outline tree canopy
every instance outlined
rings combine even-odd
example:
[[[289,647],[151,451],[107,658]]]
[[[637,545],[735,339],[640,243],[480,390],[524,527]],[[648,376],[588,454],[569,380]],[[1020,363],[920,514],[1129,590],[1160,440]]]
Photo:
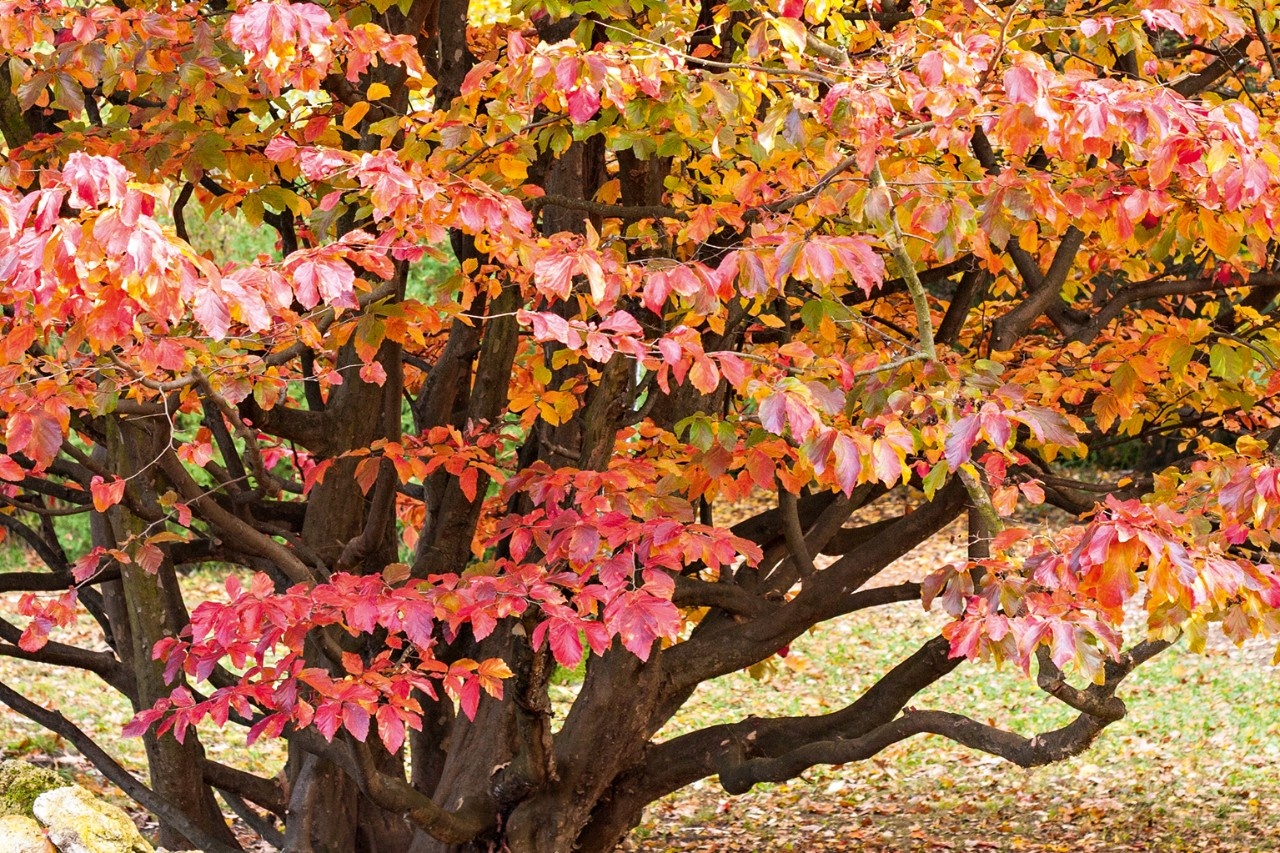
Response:
[[[1075,755],[1124,713],[1121,680],[1182,635],[1199,645],[1214,622],[1235,641],[1280,629],[1277,292],[1280,288],[1276,4],[1231,2],[663,0],[337,0],[325,3],[0,0],[0,124],[7,153],[0,171],[0,526],[44,566],[0,575],[0,590],[25,593],[0,627],[0,654],[91,671],[134,704],[152,775],[145,787],[67,720],[0,683],[0,701],[65,736],[162,822],[165,843],[237,850],[213,791],[270,841],[296,851],[611,850],[655,798],[714,774],[728,792],[867,757],[913,734],[934,733],[1028,766]],[[950,621],[852,704],[819,717],[746,718],[676,737],[656,735],[701,682],[768,660],[816,624],[919,598]],[[907,707],[919,691],[975,660],[1010,661],[1079,715],[1063,728],[1029,737],[960,714]],[[287,738],[289,763],[271,780],[208,758],[200,740],[214,726],[245,726],[248,738]],[[902,584],[876,580],[886,567],[960,517],[968,517],[969,560]],[[184,566],[234,564],[218,600],[184,598]],[[256,257],[203,238],[212,223],[238,223],[271,236]],[[554,672],[587,661],[581,688],[567,714],[555,715],[547,691]],[[920,506],[884,522],[851,523],[858,510],[910,489]],[[80,617],[97,621],[101,645],[64,643],[59,631]],[[1018,521],[1043,503],[1074,519],[1062,530]],[[729,507],[764,492],[771,508],[730,524]],[[65,530],[87,514],[93,541],[74,549]]]

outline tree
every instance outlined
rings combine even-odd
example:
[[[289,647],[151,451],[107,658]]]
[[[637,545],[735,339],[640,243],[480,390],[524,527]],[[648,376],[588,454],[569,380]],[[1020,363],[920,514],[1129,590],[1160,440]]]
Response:
[[[151,770],[145,787],[68,720],[0,684],[0,701],[67,738],[161,821],[164,844],[237,850],[214,791],[268,839],[296,851],[611,850],[654,799],[709,775],[733,793],[822,764],[857,761],[914,734],[933,733],[1028,766],[1076,755],[1126,711],[1117,689],[1128,674],[1185,633],[1194,647],[1216,621],[1233,640],[1277,630],[1280,594],[1273,537],[1280,521],[1278,268],[1275,5],[1232,2],[719,2],[194,2],[3,0],[0,346],[1,524],[45,565],[0,575],[0,590],[27,592],[0,628],[0,654],[92,672],[132,702]],[[820,717],[746,719],[659,741],[655,735],[702,682],[767,660],[808,629],[843,615],[919,598],[951,620],[851,705]],[[920,690],[976,659],[1013,661],[1079,715],[1067,727],[1029,737],[960,715],[907,707]],[[969,518],[970,559],[914,583],[876,584],[881,571],[960,516]],[[268,780],[210,759],[200,742],[216,725],[288,741],[288,766]],[[200,221],[242,220],[273,235],[276,251],[246,258],[200,242]],[[184,566],[233,564],[222,599],[186,601]],[[870,525],[849,522],[857,510],[910,488],[925,496],[917,510]],[[581,691],[562,719],[547,698],[551,675],[586,661]],[[1077,523],[1053,535],[1016,521],[1020,504],[1064,509]],[[1123,451],[1136,463],[1125,478],[1095,482],[1082,466]],[[102,631],[97,649],[66,643],[58,630],[86,612]],[[772,495],[773,508],[728,526],[724,507],[756,491]],[[66,524],[89,516],[92,545],[67,548]]]

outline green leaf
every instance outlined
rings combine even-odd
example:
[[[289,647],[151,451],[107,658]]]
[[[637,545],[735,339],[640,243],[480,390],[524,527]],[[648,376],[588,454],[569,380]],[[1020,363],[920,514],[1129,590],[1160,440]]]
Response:
[[[1211,374],[1219,378],[1229,381],[1238,381],[1242,375],[1242,358],[1235,348],[1223,343],[1217,343],[1210,350],[1210,366]]]

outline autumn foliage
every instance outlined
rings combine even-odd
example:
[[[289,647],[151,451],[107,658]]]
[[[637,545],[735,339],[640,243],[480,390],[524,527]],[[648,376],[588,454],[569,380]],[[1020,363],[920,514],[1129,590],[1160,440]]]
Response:
[[[1216,623],[1235,641],[1280,630],[1280,582],[1273,539],[1280,527],[1280,330],[1275,322],[1280,204],[1275,3],[966,0],[614,2],[420,0],[316,3],[0,0],[0,123],[7,155],[0,170],[0,530],[24,543],[41,567],[0,575],[0,590],[24,594],[0,626],[0,654],[92,671],[137,709],[124,734],[145,738],[151,779],[144,787],[69,721],[0,683],[0,701],[66,737],[160,820],[167,845],[238,850],[213,791],[268,841],[297,851],[612,850],[654,799],[710,775],[731,792],[868,756],[913,734],[934,733],[1028,766],[1075,755],[1126,712],[1118,691],[1128,673],[1183,636],[1196,648]],[[746,718],[676,737],[657,734],[702,681],[767,661],[804,632],[840,616],[911,599],[948,615],[946,626],[851,705],[815,718]],[[1079,715],[1063,728],[1029,737],[954,713],[907,707],[924,687],[978,660],[1009,661]],[[288,741],[289,763],[270,780],[208,758],[200,741],[220,727]],[[881,571],[958,518],[968,518],[969,560],[908,582],[882,582]],[[221,222],[270,232],[276,250],[252,258],[201,243],[199,228]],[[234,567],[215,601],[184,599],[183,571],[202,562]],[[573,707],[552,709],[550,679],[587,661]],[[901,506],[907,492],[916,509],[878,522],[853,522],[872,503]],[[60,630],[79,620],[97,623],[98,646],[64,643]],[[1020,522],[1045,503],[1075,519],[1067,526]],[[88,515],[92,543],[70,549],[64,531]],[[732,508],[764,494],[770,507],[742,521]]]

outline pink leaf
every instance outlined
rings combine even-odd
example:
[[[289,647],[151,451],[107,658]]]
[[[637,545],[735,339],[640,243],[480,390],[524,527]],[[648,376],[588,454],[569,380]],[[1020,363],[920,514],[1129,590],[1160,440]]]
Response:
[[[1035,103],[1039,97],[1039,85],[1034,74],[1024,66],[1013,66],[1006,71],[1004,77],[1004,83],[1007,94],[1012,102],[1031,105]]]
[[[389,752],[395,753],[400,749],[405,740],[405,724],[395,712],[393,708],[387,705],[381,705],[376,712],[377,728],[379,738]]]
[[[355,703],[348,702],[343,704],[342,718],[344,726],[357,741],[364,742],[367,738],[370,725],[370,716],[367,710],[360,705]]]
[[[842,433],[836,436],[834,447],[834,455],[836,479],[844,493],[849,496],[858,483],[862,469],[861,455],[857,446],[853,439]]]
[[[968,461],[979,436],[980,421],[978,415],[970,414],[961,418],[950,426],[945,443],[945,451],[946,459],[950,468],[953,472],[958,470],[963,463]]]

